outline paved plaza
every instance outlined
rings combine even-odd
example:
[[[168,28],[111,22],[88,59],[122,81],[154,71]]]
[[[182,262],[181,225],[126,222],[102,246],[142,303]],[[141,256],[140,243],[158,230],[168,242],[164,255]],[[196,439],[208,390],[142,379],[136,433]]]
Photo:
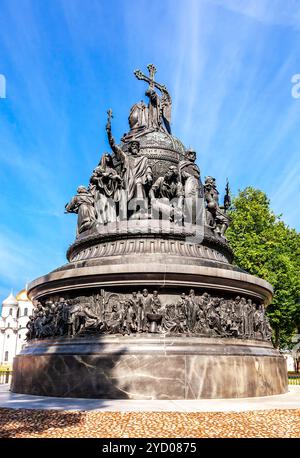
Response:
[[[300,386],[290,386],[288,394],[259,398],[215,400],[145,401],[81,399],[51,398],[10,393],[8,385],[2,385],[0,391],[0,437],[31,438],[78,438],[82,437],[99,438],[155,437],[159,438],[250,437],[300,437]]]
[[[73,411],[90,411],[113,412],[232,412],[238,412],[264,410],[285,409],[300,409],[300,386],[289,386],[289,392],[285,394],[272,396],[252,398],[220,399],[188,400],[121,400],[97,399],[59,398],[16,394],[9,391],[9,385],[0,385],[0,408],[23,409],[21,408]]]

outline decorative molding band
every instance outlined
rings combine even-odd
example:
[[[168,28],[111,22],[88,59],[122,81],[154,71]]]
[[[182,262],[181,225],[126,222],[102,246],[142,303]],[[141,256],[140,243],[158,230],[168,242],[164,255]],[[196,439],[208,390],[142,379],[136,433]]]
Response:
[[[206,227],[203,228],[192,225],[185,227],[180,226],[170,223],[164,223],[156,221],[121,221],[114,223],[110,223],[104,226],[100,225],[96,227],[97,231],[87,231],[83,237],[79,237],[67,250],[67,259],[72,262],[84,259],[107,256],[114,256],[135,253],[133,246],[136,247],[136,253],[142,254],[159,252],[162,248],[161,254],[171,254],[182,256],[201,258],[228,263],[232,263],[233,253],[226,240],[220,236],[216,236]]]
[[[167,255],[188,257],[197,258],[203,258],[224,263],[228,263],[228,258],[220,252],[212,248],[203,245],[184,242],[183,241],[163,239],[139,239],[117,240],[99,244],[86,248],[74,250],[70,255],[69,260],[71,262],[76,262],[88,259],[108,257],[119,256],[134,255],[136,254],[141,255],[158,253],[163,256]]]

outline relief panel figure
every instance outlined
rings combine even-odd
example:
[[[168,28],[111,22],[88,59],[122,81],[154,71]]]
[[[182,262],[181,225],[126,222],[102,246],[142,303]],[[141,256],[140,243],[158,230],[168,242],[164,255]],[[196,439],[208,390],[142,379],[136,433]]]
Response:
[[[132,333],[137,331],[136,320],[136,312],[130,300],[125,300],[121,302],[122,318],[122,333],[130,335]]]
[[[115,302],[112,307],[112,311],[111,312],[108,316],[105,321],[105,325],[104,330],[105,331],[110,334],[117,334],[122,332],[123,324],[123,314],[121,309]]]
[[[143,331],[147,331],[149,326],[148,327],[147,318],[147,314],[152,312],[151,303],[151,298],[147,289],[143,289],[142,294],[140,297],[140,307],[142,308],[143,312],[143,318],[144,316],[143,325]]]
[[[193,332],[194,329],[196,325],[197,318],[199,311],[199,307],[195,293],[193,289],[189,291],[188,301],[187,320],[187,324],[189,331]]]

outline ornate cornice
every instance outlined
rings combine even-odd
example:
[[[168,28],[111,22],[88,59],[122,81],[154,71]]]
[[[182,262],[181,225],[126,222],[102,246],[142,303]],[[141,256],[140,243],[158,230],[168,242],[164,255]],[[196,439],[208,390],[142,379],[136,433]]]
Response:
[[[134,253],[141,254],[157,252],[166,253],[181,256],[204,258],[215,261],[228,263],[232,262],[233,257],[233,253],[225,238],[215,235],[207,228],[195,227],[187,228],[169,224],[165,225],[157,224],[153,221],[129,222],[125,221],[105,226],[100,226],[83,237],[78,238],[69,248],[67,252],[67,259],[71,262],[92,258],[130,254]]]

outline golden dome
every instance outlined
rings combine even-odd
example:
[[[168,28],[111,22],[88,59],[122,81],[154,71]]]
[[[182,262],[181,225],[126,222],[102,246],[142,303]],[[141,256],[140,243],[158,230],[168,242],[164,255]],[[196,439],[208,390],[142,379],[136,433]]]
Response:
[[[27,291],[24,289],[20,291],[16,296],[17,301],[29,301],[29,299],[27,295]]]

